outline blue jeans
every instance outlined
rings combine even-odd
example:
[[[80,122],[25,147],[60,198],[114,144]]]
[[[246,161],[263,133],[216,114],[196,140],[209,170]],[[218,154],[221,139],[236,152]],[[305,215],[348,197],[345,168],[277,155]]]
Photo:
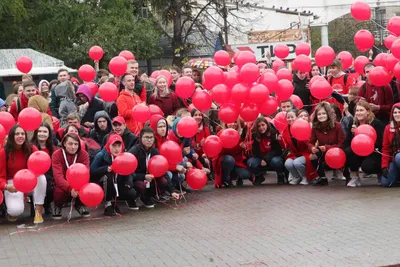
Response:
[[[278,174],[280,174],[284,172],[284,168],[282,158],[278,156],[272,158],[269,162],[265,162],[268,164],[265,166],[261,166],[261,161],[264,159],[258,158],[250,158],[247,160],[247,164],[249,168],[253,173],[256,176],[260,175],[264,172],[269,171],[274,171]]]
[[[300,178],[306,177],[306,160],[304,156],[302,156],[294,159],[288,158],[285,162],[285,167],[292,175],[295,178],[302,179]]]
[[[393,161],[390,163],[389,168],[389,172],[388,177],[386,177],[382,175],[381,182],[383,186],[387,187],[396,186],[398,180],[400,167],[400,153],[397,153]]]
[[[232,156],[228,155],[225,155],[222,160],[222,175],[223,181],[227,182],[231,180],[231,174],[235,174],[237,176],[238,180],[246,179],[250,179],[251,178],[251,174],[248,170],[241,167],[235,165],[235,160]]]

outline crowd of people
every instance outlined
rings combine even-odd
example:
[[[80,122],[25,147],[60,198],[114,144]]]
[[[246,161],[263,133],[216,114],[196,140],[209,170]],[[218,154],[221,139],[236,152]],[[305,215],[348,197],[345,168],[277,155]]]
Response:
[[[15,83],[14,92],[4,100],[0,99],[0,112],[8,112],[15,118],[15,124],[11,129],[0,151],[0,187],[4,192],[4,207],[9,221],[15,221],[24,211],[26,196],[13,186],[13,177],[20,169],[26,169],[29,155],[35,151],[43,151],[52,157],[52,166],[48,172],[38,176],[38,183],[33,192],[33,202],[35,209],[34,223],[43,223],[43,214],[52,215],[53,219],[62,219],[62,208],[73,200],[75,208],[82,217],[90,217],[90,212],[79,199],[79,192],[71,187],[66,178],[67,168],[78,162],[90,169],[90,180],[102,186],[105,197],[105,216],[114,216],[120,212],[117,200],[124,200],[129,210],[138,210],[137,199],[144,204],[139,207],[154,208],[155,203],[171,199],[179,199],[181,195],[193,192],[185,182],[185,173],[192,168],[202,170],[217,188],[241,187],[246,179],[256,186],[263,184],[266,172],[275,172],[278,184],[323,186],[328,184],[327,167],[324,156],[330,148],[338,147],[345,151],[347,160],[343,169],[333,170],[333,179],[343,179],[347,187],[360,187],[360,169],[366,175],[377,174],[378,183],[388,187],[397,185],[400,167],[400,157],[397,153],[400,145],[399,124],[400,120],[399,83],[395,78],[384,87],[374,86],[369,79],[369,71],[375,66],[372,62],[365,65],[363,75],[351,70],[342,70],[340,60],[335,60],[329,65],[325,77],[318,65],[313,65],[310,73],[293,70],[294,94],[301,99],[302,107],[297,109],[291,99],[281,100],[275,114],[260,114],[255,121],[246,122],[239,117],[234,123],[224,123],[218,119],[218,103],[213,103],[211,110],[203,112],[191,105],[191,98],[180,98],[175,92],[175,85],[180,77],[190,77],[195,81],[196,91],[203,91],[201,71],[186,66],[182,70],[175,66],[171,67],[172,85],[168,85],[168,77],[161,75],[152,80],[146,73],[140,73],[138,61],[129,60],[126,74],[116,78],[104,69],[97,70],[96,84],[111,82],[119,87],[119,96],[115,102],[104,102],[98,95],[94,95],[88,85],[71,76],[66,69],[59,69],[57,80],[35,82],[30,74],[22,75],[22,81]],[[176,142],[182,149],[183,162],[175,165],[162,177],[154,177],[148,170],[148,161],[159,153],[160,147],[167,140]],[[218,156],[209,157],[203,150],[204,140],[211,135],[218,135],[223,129],[233,129],[239,133],[240,141],[233,148],[223,148]],[[372,126],[376,132],[375,151],[366,156],[360,156],[353,152],[351,144],[356,127],[365,124]],[[42,114],[42,125],[33,132],[27,132],[18,125],[18,114],[27,107],[33,107]],[[323,101],[315,99],[310,93],[309,80],[315,76],[323,76],[335,90],[331,97]],[[123,152],[135,155],[139,165],[133,174],[117,175],[112,168],[113,160]],[[138,122],[132,114],[133,107],[141,103],[157,105],[164,115],[154,114],[147,123]],[[311,124],[312,130],[309,140],[295,140],[290,129],[296,120],[304,120]],[[198,125],[197,134],[191,138],[183,137],[178,130],[178,121],[187,116],[193,117]],[[284,112],[287,124],[282,131],[275,125],[274,116],[279,112]],[[259,63],[260,76],[271,67],[263,63]]]

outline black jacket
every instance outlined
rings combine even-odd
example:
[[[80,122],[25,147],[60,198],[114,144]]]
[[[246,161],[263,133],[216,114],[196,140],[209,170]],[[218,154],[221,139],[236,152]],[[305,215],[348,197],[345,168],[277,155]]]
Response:
[[[124,142],[125,150],[126,151],[127,151],[131,148],[138,143],[138,137],[131,132],[128,128],[126,128],[122,136],[121,136]],[[107,134],[104,138],[102,143],[102,147],[104,147],[107,141],[109,134]]]
[[[386,126],[382,122],[377,119],[374,119],[371,123],[370,125],[375,129],[377,136],[377,138],[375,144],[375,149],[378,149],[380,152],[382,148],[383,136],[384,130]],[[354,118],[350,118],[348,126],[348,130],[346,134],[346,138],[344,144],[344,148],[347,148],[351,146],[351,142],[355,134],[351,131],[353,123]]]
[[[306,105],[308,106],[304,108],[307,110],[310,110],[311,112],[311,108],[307,105],[310,105],[310,98],[311,94],[309,89],[307,86],[307,79],[301,80],[299,79],[297,75],[293,75],[293,82],[294,90],[293,94],[297,95],[302,101],[304,105]]]
[[[84,116],[82,118],[81,122],[82,126],[85,122],[94,122],[95,118],[95,114],[99,111],[104,111],[104,102],[101,100],[95,97],[93,97]]]
[[[282,149],[277,139],[277,133],[275,129],[271,127],[271,132],[270,141],[271,151],[265,155],[261,156],[261,147],[260,149],[261,144],[256,135],[257,134],[253,134],[252,137],[253,142],[252,147],[252,151],[253,157],[260,158],[264,160],[268,163],[274,157],[283,155],[282,154]]]
[[[110,118],[108,114],[104,111],[97,111],[94,117],[94,128],[90,130],[90,134],[89,137],[94,140],[101,146],[105,136],[111,132],[112,130],[112,123]],[[98,126],[97,121],[101,118],[105,118],[107,121],[107,128],[105,131],[101,131]]]

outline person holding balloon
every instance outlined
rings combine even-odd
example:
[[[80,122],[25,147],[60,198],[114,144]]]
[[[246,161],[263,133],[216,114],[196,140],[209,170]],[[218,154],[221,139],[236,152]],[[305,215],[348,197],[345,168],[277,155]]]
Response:
[[[386,126],[376,119],[374,114],[369,105],[366,101],[362,100],[356,103],[354,119],[350,119],[348,127],[348,131],[344,145],[347,159],[345,168],[343,173],[346,178],[347,186],[352,187],[361,186],[361,183],[359,175],[360,166],[364,173],[373,174],[378,174],[378,182],[381,175],[381,156],[379,153],[375,153],[374,150],[382,150],[383,133]],[[369,128],[368,135],[370,136],[361,135],[361,137],[357,137],[359,127],[365,127]]]
[[[155,89],[154,93],[150,96],[149,103],[149,104],[153,104],[158,106],[163,112],[165,117],[172,115],[180,108],[181,108],[181,105],[178,98],[176,94],[168,88],[168,82],[166,77],[162,75],[160,75],[156,78],[155,85]]]
[[[202,147],[203,144],[205,139],[206,138],[210,135],[210,131],[209,127],[205,124],[204,118],[204,114],[200,111],[196,109],[192,109],[191,112],[192,117],[195,119],[198,125],[198,129],[196,134],[192,139],[193,145],[195,152],[199,155],[199,159],[203,166],[206,166],[206,168],[210,169],[210,162],[207,157],[204,153]]]
[[[31,154],[38,150],[35,146],[29,143],[26,131],[17,124],[11,128],[5,145],[0,151],[0,188],[5,191],[4,196],[7,207],[8,221],[15,221],[24,211],[24,204],[25,202],[24,193],[30,193],[33,189],[33,195],[35,207],[35,214],[34,223],[43,223],[43,219],[42,215],[43,211],[43,206],[46,194],[46,178],[43,174],[37,175],[27,169],[28,165],[28,160]]]
[[[114,216],[118,213],[120,213],[119,209],[116,203],[117,197],[122,200],[126,200],[127,205],[129,209],[134,210],[138,209],[135,201],[137,194],[134,187],[132,174],[126,175],[119,175],[114,171],[112,166],[114,159],[123,153],[125,149],[122,137],[116,133],[112,133],[108,136],[106,145],[95,157],[90,167],[90,176],[92,181],[102,186],[105,193],[105,207],[104,216]]]
[[[82,204],[79,198],[79,189],[83,186],[82,182],[85,178],[84,173],[89,171],[89,156],[87,152],[82,149],[81,141],[78,135],[73,133],[67,133],[63,138],[61,142],[61,148],[53,153],[52,162],[52,167],[55,185],[54,192],[54,206],[53,219],[58,220],[62,218],[62,209],[63,205],[75,198],[74,207],[82,217],[89,217],[90,214],[86,207]],[[77,172],[81,175],[76,175],[67,179],[68,170],[75,164],[81,164],[82,169]]]
[[[314,117],[312,123],[312,128],[311,137],[308,146],[311,153],[310,156],[311,162],[316,169],[319,177],[314,183],[314,185],[328,185],[328,180],[325,174],[325,162],[324,158],[325,154],[330,148],[335,147],[342,148],[345,138],[344,133],[340,123],[335,121],[333,114],[334,113],[329,103],[325,102],[321,102],[315,109]]]

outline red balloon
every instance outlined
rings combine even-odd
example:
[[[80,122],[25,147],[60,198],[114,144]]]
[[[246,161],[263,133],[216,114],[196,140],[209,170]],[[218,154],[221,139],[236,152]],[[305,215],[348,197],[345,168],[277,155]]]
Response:
[[[331,148],[326,152],[325,157],[325,161],[328,166],[333,169],[338,169],[342,168],[345,164],[346,160],[346,155],[342,149],[340,148]]]
[[[153,71],[151,74],[150,78],[156,79],[160,74],[160,71],[156,70],[157,71]]]
[[[326,79],[322,76],[314,76],[314,78],[313,76],[309,82],[309,86],[311,89],[312,84],[316,81],[319,80],[326,81]]]
[[[240,135],[236,130],[229,128],[227,129],[225,129],[218,133],[218,135],[221,141],[223,149],[224,148],[232,148],[239,144],[240,139]]]
[[[100,85],[98,93],[99,93],[101,99],[102,99],[106,102],[112,102],[117,100],[118,96],[118,89],[115,84],[114,84],[110,82],[106,82],[101,85]]]
[[[119,55],[119,56],[123,57],[127,60],[135,60],[135,57],[133,53],[127,50],[124,50],[120,52]]]
[[[182,136],[188,138],[190,138],[196,135],[198,129],[198,125],[196,121],[193,117],[184,117],[178,122],[177,127],[178,133]]]
[[[89,82],[87,83],[86,83],[90,89],[92,95],[95,96],[98,92],[99,88],[97,84],[93,82]]]
[[[394,16],[388,21],[387,28],[390,34],[392,34],[396,36],[399,36],[400,34],[400,16]]]
[[[86,82],[93,81],[95,78],[96,73],[94,68],[91,66],[87,64],[83,65],[78,69],[78,74],[81,79]]]
[[[214,55],[214,62],[219,65],[224,66],[230,65],[231,61],[231,57],[230,57],[229,53],[223,50],[218,50]]]
[[[244,103],[241,108],[240,112],[240,116],[243,120],[247,122],[256,120],[259,114],[258,108],[256,104],[254,103]]]
[[[175,88],[176,88],[175,92],[177,96],[185,99],[188,98],[190,98],[193,94],[195,90],[195,83],[192,78],[188,77],[184,76],[186,77],[181,77],[177,80]]]
[[[162,115],[160,116],[164,116],[164,114],[162,110],[157,105],[151,104],[148,106],[150,111],[151,116],[157,114]]]
[[[339,59],[341,61],[342,65],[342,69],[345,70],[349,68],[350,68],[353,63],[353,58],[351,53],[347,51],[342,51],[337,55],[337,59]]]
[[[384,43],[385,47],[389,50],[391,50],[392,44],[395,43],[393,42],[397,40],[397,37],[391,34],[389,35],[385,38]]]
[[[224,79],[225,79],[223,71],[218,67],[216,66],[212,66],[208,68],[207,69],[204,73],[204,79],[206,79],[208,84],[210,88],[213,88],[215,85],[224,83]]]
[[[276,93],[277,96],[281,101],[289,99],[290,97],[293,93],[294,89],[293,85],[289,80],[283,79],[284,80],[280,80],[279,83],[280,88]]]
[[[159,72],[159,76],[161,75],[163,76],[167,79],[168,87],[170,87],[172,83],[173,79],[171,73],[169,71],[165,70],[160,70]]]
[[[240,78],[241,82],[248,83],[252,83],[256,82],[260,75],[260,73],[259,69],[257,65],[253,63],[246,63],[246,64],[242,66],[239,72],[239,80]]]
[[[274,53],[278,58],[282,59],[286,58],[289,54],[289,47],[285,44],[278,44],[274,49]]]
[[[311,48],[309,44],[307,43],[301,43],[297,45],[295,50],[296,56],[303,55],[309,56],[311,52]]]
[[[222,150],[222,143],[219,137],[214,135],[209,135],[205,140],[202,147],[205,154],[209,157],[214,157],[220,154]]]
[[[263,84],[266,86],[270,93],[277,92],[275,91],[279,90],[279,81],[278,77],[274,74],[272,73],[264,72],[262,76],[260,78],[259,83]]]
[[[149,161],[148,162],[148,170],[149,174],[151,174],[156,178],[162,177],[162,176],[166,174],[166,173],[169,169],[169,165],[168,161],[164,156],[160,155],[156,155],[152,157],[151,157]]]
[[[280,59],[275,59],[277,60],[273,61],[272,66],[272,68],[275,72],[276,73],[280,67],[286,67],[286,64]]]
[[[387,58],[386,59],[386,68],[387,70],[392,72],[395,66],[399,61],[399,59],[398,59],[392,54],[388,54]]]
[[[89,182],[90,177],[90,173],[88,168],[84,165],[80,163],[73,163],[68,169],[66,173],[66,178],[69,184],[69,186],[76,190],[80,190],[83,186]]]
[[[239,80],[239,76],[238,72],[234,71],[230,71],[228,72],[224,72],[225,80],[225,85],[231,88],[236,84],[240,82]]]
[[[373,35],[367,30],[359,30],[354,36],[354,42],[356,45],[357,49],[361,52],[365,52],[369,50],[373,47],[375,41]]]
[[[354,63],[354,67],[357,73],[362,74],[364,74],[364,66],[368,63],[370,62],[368,58],[364,56],[359,56],[355,59]]]
[[[33,191],[37,184],[37,176],[31,171],[27,169],[22,169],[15,174],[13,178],[13,184],[17,190],[24,193],[28,193],[32,191]]]
[[[295,95],[291,95],[293,96],[290,96],[290,99],[295,107],[299,110],[303,108],[304,105],[302,101],[299,96]]]
[[[136,121],[144,123],[150,119],[151,113],[149,107],[144,104],[138,104],[134,106],[133,111],[133,117]]]
[[[391,82],[391,78],[392,80],[391,76],[385,67],[378,66],[373,68],[372,68],[370,72],[369,73],[368,78],[371,83],[376,86],[384,86]]]
[[[14,118],[10,113],[6,112],[2,112],[0,118],[0,126],[1,124],[4,128],[6,134],[7,136],[9,132],[12,127],[14,126],[15,122]]]
[[[255,84],[250,88],[249,95],[249,100],[254,103],[260,104],[264,102],[268,99],[269,95],[269,92],[266,86],[262,84]]]
[[[269,68],[265,69],[264,70],[263,74],[268,73],[275,74],[275,71],[272,69],[267,69]]]
[[[375,143],[377,139],[377,135],[376,131],[371,125],[367,124],[362,124],[355,129],[354,136],[356,136],[360,134],[364,134],[371,138],[372,142]]]
[[[378,54],[375,58],[373,62],[376,66],[379,66],[386,67],[386,62],[388,54],[386,53],[382,53]]]
[[[400,62],[398,62],[395,66],[393,70],[393,72],[394,76],[398,79],[400,79]],[[1,120],[0,123],[1,125]]]
[[[40,127],[40,126],[42,122],[42,118],[41,113],[37,110],[34,108],[29,107],[25,108],[19,113],[18,118],[18,122],[21,128],[25,130],[26,131],[33,131]],[[0,115],[3,116],[3,115],[4,114]]]
[[[103,49],[99,46],[94,46],[89,49],[89,57],[93,60],[101,60],[104,54],[104,53]]]
[[[277,113],[273,121],[274,123],[275,128],[280,132],[282,132],[288,125],[288,123],[286,117],[286,112],[280,111],[282,112]]]
[[[49,155],[46,152],[42,151],[36,151],[29,156],[27,163],[28,169],[37,175],[45,174],[50,168],[51,166],[51,159]]]
[[[191,168],[186,174],[186,181],[189,186],[194,190],[199,190],[203,188],[207,183],[207,179],[208,181],[206,174],[202,171],[203,170]]]
[[[300,55],[296,57],[293,62],[295,65],[297,70],[301,71],[302,72],[309,72],[311,69],[312,64],[310,59],[309,56],[304,55]]]
[[[0,206],[2,204],[4,199],[3,193],[4,192],[0,191]]]
[[[249,95],[249,90],[250,90],[247,84],[241,83],[234,85],[231,91],[231,98],[234,102],[241,103],[247,100]]]
[[[310,89],[311,95],[318,99],[325,99],[329,97],[330,97],[333,92],[332,86],[325,80],[317,80],[311,85]]]
[[[268,116],[273,114],[277,111],[278,107],[278,103],[276,99],[272,97],[268,97],[268,98],[264,103],[260,104],[258,108],[260,113],[265,116]]]
[[[278,79],[278,80],[282,80],[285,79],[291,82],[293,79],[293,75],[291,71],[289,69],[285,68],[282,68],[277,71],[276,75]]]
[[[239,110],[235,105],[228,103],[221,105],[221,106],[218,112],[219,117],[222,122],[227,123],[231,123],[235,122],[238,118],[239,114]]]
[[[104,192],[102,188],[102,187],[97,184],[93,183],[89,183],[82,186],[82,187],[79,191],[79,198],[80,200],[85,206],[92,207],[98,206],[102,201],[104,197]]]
[[[182,149],[180,147],[176,142],[172,141],[166,141],[160,145],[160,154],[164,156],[168,160],[169,164],[175,164],[175,165],[183,161],[182,153]]]
[[[25,56],[22,56],[18,58],[16,62],[16,66],[19,71],[23,73],[29,73],[31,71],[32,67],[33,64],[31,59],[29,57]]]
[[[236,57],[236,61],[234,56],[234,58],[235,64],[240,68],[247,63],[252,63],[256,64],[256,57],[254,53],[249,51],[241,51],[237,56],[235,55]]]
[[[219,104],[223,104],[228,102],[231,97],[231,90],[224,84],[221,84],[214,86],[211,93],[212,99]]]
[[[126,153],[122,153],[116,157],[112,163],[112,170],[116,173],[120,175],[129,175],[133,173],[134,173],[137,168],[138,164],[138,162],[135,156],[136,155],[130,154],[132,153],[124,152]]]
[[[367,156],[374,152],[374,143],[370,137],[364,134],[358,134],[356,137],[355,135],[351,142],[351,148],[356,155],[363,156]]]
[[[111,73],[116,76],[121,76],[126,73],[127,67],[127,61],[124,57],[120,56],[113,57],[110,61],[108,66]]]
[[[294,121],[290,128],[290,131],[293,137],[298,140],[301,141],[306,141],[310,139],[311,133],[311,127],[310,123],[306,121],[301,119],[298,119]]]
[[[366,3],[362,2],[356,2],[352,4],[351,9],[351,13],[354,19],[361,21],[368,20],[370,19],[371,15],[371,10],[370,6]]]
[[[0,124],[0,147],[2,147],[6,136],[6,132],[3,126]],[[1,205],[1,201],[0,203]]]
[[[391,47],[391,51],[392,53],[396,58],[400,58],[400,40],[398,39],[394,41]]]
[[[204,91],[198,91],[193,94],[192,99],[193,104],[196,108],[197,109],[201,111],[205,111],[210,109],[212,105],[212,101],[211,96],[208,92]]]
[[[329,46],[323,46],[319,48],[318,48],[315,54],[315,58],[316,64],[320,67],[325,67],[330,65],[333,61],[335,57],[335,53],[333,49]]]

